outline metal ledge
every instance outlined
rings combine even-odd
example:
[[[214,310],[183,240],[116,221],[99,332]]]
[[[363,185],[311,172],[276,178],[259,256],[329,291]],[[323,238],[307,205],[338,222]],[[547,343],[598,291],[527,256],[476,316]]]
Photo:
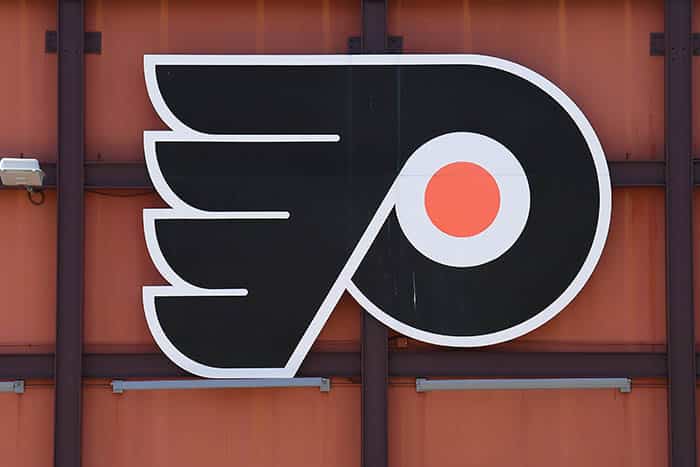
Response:
[[[0,382],[0,393],[5,392],[13,392],[17,394],[21,394],[25,392],[24,381],[20,380],[12,381]]]
[[[234,388],[283,388],[318,387],[321,392],[330,392],[330,379],[326,378],[310,378],[282,378],[260,379],[210,379],[188,380],[165,380],[135,381],[113,380],[111,383],[113,393],[120,394],[127,390],[163,390],[186,389],[211,389]]]
[[[618,389],[623,393],[631,393],[631,379],[627,378],[566,378],[544,379],[471,379],[449,380],[430,380],[419,377],[416,381],[416,392],[455,390],[519,390],[542,389]]]

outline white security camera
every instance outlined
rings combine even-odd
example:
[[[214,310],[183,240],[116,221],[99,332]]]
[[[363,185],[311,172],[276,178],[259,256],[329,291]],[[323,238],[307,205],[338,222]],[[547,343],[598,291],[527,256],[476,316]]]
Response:
[[[16,158],[2,158],[0,161],[0,179],[5,186],[23,186],[30,190],[33,188],[40,188],[43,184],[44,172],[40,168],[38,160],[34,159]]]

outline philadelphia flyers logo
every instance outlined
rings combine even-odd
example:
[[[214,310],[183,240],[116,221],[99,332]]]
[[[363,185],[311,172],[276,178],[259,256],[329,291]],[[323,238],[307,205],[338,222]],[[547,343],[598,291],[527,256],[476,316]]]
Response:
[[[184,370],[205,377],[293,377],[344,291],[348,291],[370,313],[395,331],[425,342],[454,347],[485,346],[517,338],[553,318],[572,301],[592,274],[604,247],[611,215],[611,187],[604,153],[592,127],[574,102],[546,78],[522,66],[497,58],[474,55],[265,56],[149,55],[144,57],[146,85],[154,108],[169,130],[144,132],[145,157],[152,182],[169,209],[144,209],[145,238],[150,256],[169,286],[143,287],[144,308],[149,328],[164,353]]]

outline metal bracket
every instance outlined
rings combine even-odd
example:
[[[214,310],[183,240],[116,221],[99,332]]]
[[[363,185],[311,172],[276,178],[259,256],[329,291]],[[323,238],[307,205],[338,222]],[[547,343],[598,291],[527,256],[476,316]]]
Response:
[[[664,56],[666,51],[665,50],[665,34],[662,32],[651,32],[650,35],[650,56]],[[692,33],[691,41],[692,43],[692,54],[695,56],[700,56],[700,33]]]
[[[92,54],[101,54],[102,50],[102,32],[85,32],[84,41],[84,52]],[[58,36],[57,31],[46,31],[45,36],[45,53],[57,53],[58,47]]]
[[[212,389],[235,388],[279,388],[302,387],[318,387],[321,392],[330,392],[331,386],[330,378],[319,378],[309,377],[307,378],[281,378],[259,379],[231,379],[167,380],[134,381],[114,380],[111,383],[113,393],[120,394],[127,390],[163,390],[186,389]]]
[[[387,36],[387,46],[386,53],[392,54],[393,53],[401,53],[403,50],[403,36]],[[362,38],[359,36],[351,36],[348,40],[348,52],[351,54],[362,53]]]
[[[618,389],[623,393],[631,393],[631,380],[627,378],[566,378],[544,379],[471,379],[449,380],[430,380],[422,378],[416,378],[416,392],[455,390],[517,390],[540,389],[602,389],[609,388]]]
[[[25,385],[23,380],[18,380],[15,381],[0,382],[0,392],[13,392],[17,394],[23,394],[25,391]]]

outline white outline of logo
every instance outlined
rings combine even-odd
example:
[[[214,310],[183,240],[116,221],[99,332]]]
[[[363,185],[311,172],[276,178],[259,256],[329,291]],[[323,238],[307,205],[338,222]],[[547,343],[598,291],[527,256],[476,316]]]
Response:
[[[147,249],[156,267],[171,286],[143,286],[143,302],[148,327],[161,350],[177,365],[190,373],[209,378],[278,378],[293,377],[345,290],[349,291],[362,307],[387,326],[409,337],[437,345],[460,347],[486,346],[514,339],[535,329],[556,316],[580,292],[592,273],[602,253],[609,227],[611,212],[611,188],[606,159],[600,143],[592,127],[576,104],[548,79],[523,66],[503,59],[479,55],[144,55],[144,68],[147,90],[154,109],[171,131],[144,131],[144,150],[148,172],[157,192],[172,209],[144,209],[143,216]],[[157,65],[260,66],[281,66],[456,65],[475,65],[502,70],[524,79],[535,85],[561,105],[577,125],[591,152],[598,179],[600,199],[598,221],[591,248],[580,270],[566,290],[551,304],[535,316],[508,329],[479,336],[451,336],[432,333],[406,325],[385,313],[368,300],[352,281],[353,276],[396,202],[397,183],[402,175],[402,170],[384,198],[291,356],[283,368],[218,368],[201,364],[184,355],[168,339],[158,321],[155,309],[155,296],[247,296],[246,288],[226,289],[204,289],[189,284],[174,272],[161,253],[155,232],[155,220],[160,219],[265,219],[283,222],[293,214],[286,211],[263,211],[210,212],[194,208],[179,198],[169,186],[158,166],[155,150],[157,141],[257,142],[339,142],[338,134],[316,135],[217,135],[201,133],[186,126],[168,108],[159,90],[155,70]]]

